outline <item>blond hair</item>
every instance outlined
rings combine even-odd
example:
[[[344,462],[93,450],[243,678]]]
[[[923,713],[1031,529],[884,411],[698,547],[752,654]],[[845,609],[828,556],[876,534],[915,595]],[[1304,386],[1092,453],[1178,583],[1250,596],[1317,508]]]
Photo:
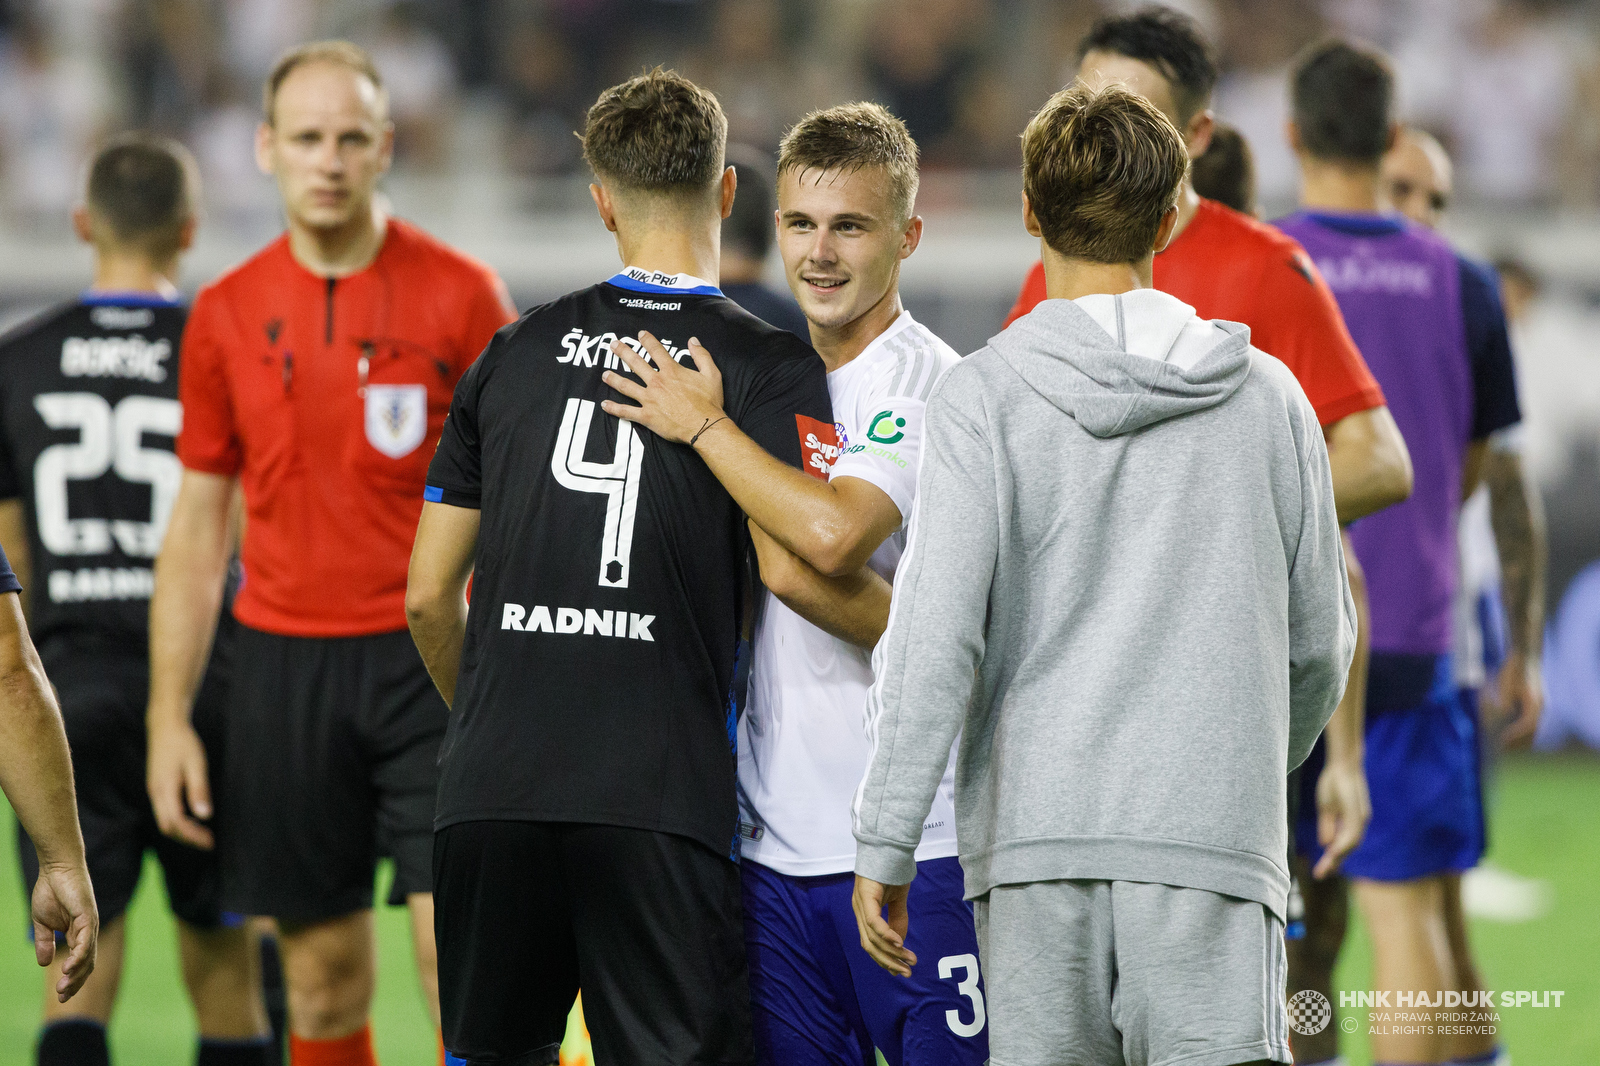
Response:
[[[1152,251],[1163,214],[1175,205],[1190,163],[1184,142],[1171,120],[1145,98],[1115,84],[1097,90],[1076,84],[1055,94],[1023,132],[1023,186],[1046,243],[1060,255],[1106,263],[1137,262]]]
[[[887,172],[891,187],[891,200],[900,222],[910,218],[918,189],[918,147],[903,122],[878,103],[858,102],[809,113],[787,132],[781,141],[777,172],[780,178],[790,170],[802,175],[808,171],[853,170],[879,166]]]

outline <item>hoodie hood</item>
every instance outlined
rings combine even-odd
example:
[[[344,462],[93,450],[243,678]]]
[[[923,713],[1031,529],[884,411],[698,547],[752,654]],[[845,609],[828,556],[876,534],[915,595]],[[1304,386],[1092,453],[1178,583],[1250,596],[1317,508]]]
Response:
[[[1094,436],[1104,438],[1129,433],[1168,419],[1209,408],[1229,398],[1249,374],[1249,328],[1238,323],[1201,321],[1190,306],[1169,294],[1150,288],[1117,295],[1094,295],[1075,300],[1047,299],[988,343],[1029,385]]]

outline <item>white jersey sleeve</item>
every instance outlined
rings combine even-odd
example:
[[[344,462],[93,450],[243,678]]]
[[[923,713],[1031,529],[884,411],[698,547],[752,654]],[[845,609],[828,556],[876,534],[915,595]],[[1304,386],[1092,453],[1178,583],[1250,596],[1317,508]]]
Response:
[[[841,444],[841,454],[832,467],[830,478],[855,477],[874,485],[886,493],[900,511],[903,527],[910,517],[915,492],[926,401],[940,375],[959,360],[954,350],[907,315],[908,321],[883,342],[883,355],[874,361],[870,374],[845,398],[850,405],[855,432]]]

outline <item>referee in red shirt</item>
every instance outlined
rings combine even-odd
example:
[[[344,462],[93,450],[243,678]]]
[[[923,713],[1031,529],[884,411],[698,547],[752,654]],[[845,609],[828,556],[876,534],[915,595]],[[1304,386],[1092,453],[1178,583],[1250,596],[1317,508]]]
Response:
[[[428,468],[457,380],[514,310],[493,271],[383,211],[374,192],[392,157],[393,133],[380,76],[365,52],[341,41],[300,46],[281,59],[268,80],[255,149],[259,166],[278,180],[288,232],[247,262],[200,291],[184,334],[180,373],[182,482],[156,572],[151,612],[150,792],[162,831],[201,847],[218,847],[226,908],[277,919],[288,995],[293,1066],[363,1066],[373,1062],[368,1016],[374,982],[373,879],[379,836],[397,865],[392,902],[410,905],[419,970],[437,1023],[437,982],[430,891],[436,760],[447,713],[408,634],[404,606],[407,567]],[[224,748],[228,770],[212,805],[203,750],[188,719],[219,607],[230,548],[229,518],[237,485],[247,508],[235,681]]]

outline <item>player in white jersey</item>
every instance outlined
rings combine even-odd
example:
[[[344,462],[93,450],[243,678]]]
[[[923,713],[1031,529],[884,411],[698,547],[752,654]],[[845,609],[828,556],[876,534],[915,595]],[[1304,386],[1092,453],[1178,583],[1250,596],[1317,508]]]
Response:
[[[872,681],[871,648],[840,639],[807,621],[769,590],[756,630],[747,711],[738,728],[742,857],[791,876],[842,874],[853,869],[855,850],[849,805],[869,757],[862,710]],[[881,489],[904,520],[909,518],[915,493],[924,404],[938,376],[958,360],[957,354],[904,310],[853,359],[829,373],[828,382],[840,448],[830,479],[858,478]],[[918,860],[956,855],[951,764],[926,822]],[[903,525],[874,549],[867,567],[890,582],[906,544]]]
[[[644,387],[619,388],[641,407],[606,406],[674,440],[690,441],[750,518],[766,592],[756,631],[748,703],[738,729],[740,825],[746,936],[758,1062],[786,1066],[872,1066],[875,1046],[892,1066],[976,1066],[987,1060],[987,1022],[971,907],[965,900],[954,831],[953,771],[948,768],[917,853],[918,877],[889,913],[891,922],[916,915],[907,946],[920,960],[907,980],[877,967],[860,944],[852,902],[855,853],[850,807],[870,755],[865,731],[866,694],[872,680],[870,653],[887,623],[891,581],[902,552],[915,494],[924,405],[936,381],[958,356],[902,308],[898,291],[899,266],[921,240],[922,220],[912,214],[917,182],[917,149],[902,123],[879,105],[855,104],[810,114],[784,137],[778,167],[778,241],[791,287],[808,320],[811,341],[826,365],[839,445],[826,485],[781,471],[724,417],[712,357],[691,340],[699,375],[680,368],[661,351]]]

